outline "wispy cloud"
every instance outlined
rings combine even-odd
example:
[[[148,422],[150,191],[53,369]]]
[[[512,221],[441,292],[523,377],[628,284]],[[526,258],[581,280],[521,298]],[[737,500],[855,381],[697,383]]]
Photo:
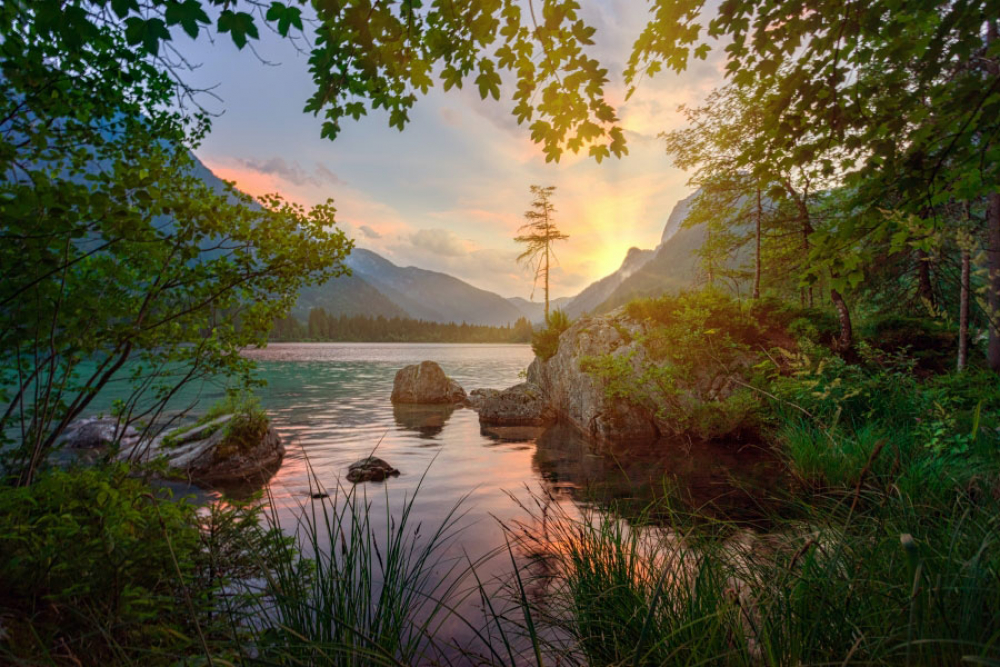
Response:
[[[359,231],[367,238],[372,239],[378,239],[383,238],[381,234],[368,225],[363,224],[358,226]]]

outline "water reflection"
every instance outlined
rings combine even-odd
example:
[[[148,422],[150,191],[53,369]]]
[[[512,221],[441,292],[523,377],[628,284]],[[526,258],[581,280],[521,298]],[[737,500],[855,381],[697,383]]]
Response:
[[[420,438],[431,440],[437,440],[437,436],[441,434],[446,424],[456,409],[454,405],[425,405],[393,404],[392,408],[394,420],[400,429],[418,432]]]
[[[645,511],[655,500],[671,500],[675,510],[740,521],[764,520],[770,511],[766,498],[761,498],[761,489],[778,490],[782,476],[779,462],[764,448],[756,443],[735,441],[728,442],[696,443],[679,440],[662,440],[652,443],[593,446],[568,425],[558,423],[537,437],[532,467],[551,493],[570,495],[575,501],[606,506],[614,504],[621,510]]]

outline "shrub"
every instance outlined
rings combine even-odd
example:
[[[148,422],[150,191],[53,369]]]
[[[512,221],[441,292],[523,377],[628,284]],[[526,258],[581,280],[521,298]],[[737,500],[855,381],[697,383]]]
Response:
[[[253,603],[253,595],[231,596],[222,592],[238,581],[259,580],[262,569],[282,554],[274,546],[287,544],[280,534],[259,527],[259,507],[229,503],[211,506],[205,511],[129,476],[125,466],[48,472],[27,487],[0,487],[0,618],[7,637],[0,645],[0,664],[42,664],[34,660],[55,653],[65,658],[46,660],[43,664],[179,664],[180,656],[203,656],[206,644],[215,657],[224,658],[239,649],[238,624],[246,605]]]
[[[873,348],[892,354],[905,353],[915,360],[917,368],[927,371],[942,372],[952,369],[955,363],[956,335],[939,322],[934,320],[894,314],[876,315],[863,322],[860,328],[860,334]]]
[[[241,392],[229,392],[225,398],[212,405],[198,423],[206,423],[223,415],[232,414],[233,418],[225,425],[226,433],[223,441],[215,451],[220,458],[225,458],[239,452],[248,450],[258,445],[269,427],[269,420],[257,397],[248,391]]]
[[[571,321],[564,311],[557,309],[550,313],[547,327],[532,334],[531,343],[535,355],[543,361],[547,361],[557,353],[560,335],[569,328]]]
[[[61,642],[74,654],[86,656],[94,665],[118,646],[144,646],[163,651],[190,649],[195,635],[190,612],[179,594],[198,577],[199,523],[195,508],[187,503],[168,502],[168,497],[127,476],[125,467],[69,472],[55,471],[42,477],[29,487],[0,489],[0,592],[0,604],[29,625],[15,629],[12,645],[27,655],[40,655],[50,646]],[[203,612],[207,601],[202,597],[196,603]]]

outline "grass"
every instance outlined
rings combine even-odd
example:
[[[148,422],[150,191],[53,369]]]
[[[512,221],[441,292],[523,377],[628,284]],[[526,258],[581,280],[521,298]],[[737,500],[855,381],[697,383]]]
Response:
[[[390,513],[387,495],[385,517],[373,515],[371,502],[364,493],[365,485],[357,485],[300,507],[299,521],[292,531],[297,541],[284,543],[278,556],[271,555],[268,560],[276,565],[265,572],[260,606],[250,614],[258,660],[270,664],[375,665],[406,665],[435,663],[447,649],[436,637],[438,628],[451,617],[450,604],[456,603],[456,592],[470,570],[463,560],[444,555],[457,536],[461,513],[458,505],[430,529],[413,521],[413,511],[419,492],[406,499],[398,513]],[[269,520],[272,527],[279,526],[278,516],[272,512]]]
[[[709,538],[695,532],[679,534],[657,525],[625,522],[613,513],[595,513],[580,520],[548,516],[548,525],[554,536],[550,567],[560,574],[549,584],[546,600],[525,611],[560,627],[562,640],[542,647],[549,663],[600,665],[806,665],[835,664],[898,665],[995,664],[1000,657],[1000,517],[1000,504],[957,497],[951,507],[919,503],[908,497],[865,490],[858,501],[854,494],[822,496],[796,512],[806,518],[784,523],[778,531],[766,536],[717,525]]]
[[[617,506],[584,508],[583,516],[571,516],[541,499],[544,514],[526,515],[527,530],[508,533],[512,575],[500,592],[478,578],[476,564],[448,554],[461,530],[461,504],[430,528],[414,521],[419,492],[382,516],[361,488],[337,489],[329,498],[302,505],[296,526],[281,526],[274,512],[257,524],[257,515],[224,514],[212,519],[199,556],[187,540],[185,562],[219,563],[229,576],[207,575],[214,591],[208,599],[186,578],[180,588],[199,606],[199,616],[184,620],[186,653],[140,651],[118,633],[113,646],[99,652],[109,664],[130,664],[142,653],[146,664],[168,664],[207,655],[232,664],[301,665],[412,665],[416,664],[547,665],[901,665],[996,664],[1000,650],[1000,495],[975,496],[967,491],[913,495],[871,476],[867,481],[846,475],[838,488],[788,501],[766,534],[720,519],[691,521],[666,500],[624,515]],[[455,611],[470,596],[479,597],[486,619],[458,618]],[[445,625],[456,621],[478,644],[456,645]],[[51,655],[11,664],[71,664]],[[201,626],[212,630],[204,644],[194,639]],[[58,533],[49,547],[59,553]],[[166,565],[161,585],[170,582]]]

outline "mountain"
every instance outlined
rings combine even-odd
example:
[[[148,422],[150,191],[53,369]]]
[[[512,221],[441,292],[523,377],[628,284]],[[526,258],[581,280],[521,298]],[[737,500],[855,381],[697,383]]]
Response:
[[[704,243],[706,236],[703,226],[691,228],[678,228],[668,241],[657,248],[654,255],[637,271],[624,280],[615,289],[593,312],[605,312],[611,310],[639,297],[653,297],[668,293],[676,293],[695,284],[698,276],[699,258],[696,253]]]
[[[513,323],[522,316],[521,311],[506,299],[492,292],[480,289],[450,275],[414,267],[400,267],[374,252],[356,247],[344,262],[352,271],[352,276],[334,278],[319,286],[303,290],[292,314],[300,320],[306,319],[310,308],[322,307],[332,314],[360,314],[407,317],[429,321],[447,323],[451,322],[500,326]]]
[[[698,274],[698,258],[695,252],[704,244],[705,232],[702,227],[686,228],[682,225],[690,213],[699,191],[678,202],[669,215],[662,234],[660,244],[654,250],[630,249],[618,270],[587,287],[565,307],[570,317],[577,317],[584,313],[597,313],[611,310],[637,297],[657,296],[664,293],[679,291],[694,284]]]
[[[519,297],[513,297],[506,299],[516,308],[532,323],[541,323],[544,319],[544,303],[532,301]],[[550,310],[563,309],[572,301],[574,297],[561,297],[550,300]]]
[[[357,315],[409,318],[410,314],[382,293],[363,278],[355,274],[336,277],[322,285],[303,288],[296,303],[291,312],[292,316],[304,323],[308,320],[310,310],[314,308],[322,308],[329,314],[353,316]]]
[[[565,309],[570,318],[575,318],[585,312],[593,312],[628,278],[644,266],[656,254],[656,250],[643,250],[633,246],[628,252],[620,268],[616,271],[592,284],[586,288],[566,305]]]

